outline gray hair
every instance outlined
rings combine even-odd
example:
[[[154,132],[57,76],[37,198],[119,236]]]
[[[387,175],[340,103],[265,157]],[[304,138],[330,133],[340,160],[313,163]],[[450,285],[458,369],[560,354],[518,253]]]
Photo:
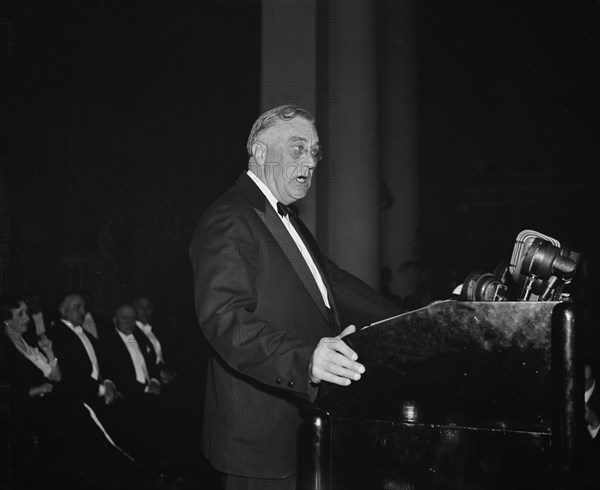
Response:
[[[311,113],[308,111],[295,105],[282,105],[267,111],[260,115],[253,125],[248,138],[247,147],[248,155],[252,158],[252,147],[256,141],[260,133],[275,125],[278,120],[288,121],[296,117],[301,117],[314,124],[314,119]]]

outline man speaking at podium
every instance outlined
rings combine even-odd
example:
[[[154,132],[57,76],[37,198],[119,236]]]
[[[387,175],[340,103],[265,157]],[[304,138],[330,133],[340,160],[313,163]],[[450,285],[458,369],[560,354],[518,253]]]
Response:
[[[321,381],[346,386],[360,378],[365,368],[357,360],[357,354],[341,339],[356,330],[353,324],[342,329],[339,318],[348,318],[361,326],[399,313],[399,307],[322,255],[313,237],[297,215],[293,203],[305,197],[310,187],[313,173],[322,155],[313,117],[307,110],[287,104],[264,112],[253,125],[247,143],[249,166],[229,190],[209,207],[198,223],[190,248],[194,276],[196,312],[202,331],[212,348],[208,366],[202,445],[204,453],[215,469],[223,473],[225,489],[296,489],[298,432],[301,422],[300,407],[315,400]]]

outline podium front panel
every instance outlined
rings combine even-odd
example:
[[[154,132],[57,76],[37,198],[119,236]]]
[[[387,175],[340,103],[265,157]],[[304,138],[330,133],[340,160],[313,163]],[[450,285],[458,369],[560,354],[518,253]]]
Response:
[[[563,434],[558,438],[557,427],[573,425],[571,420],[563,420],[565,400],[556,400],[574,388],[565,379],[563,367],[553,367],[553,323],[558,302],[472,302],[444,301],[367,327],[346,338],[367,369],[361,380],[346,388],[325,383],[321,388],[317,405],[327,417],[328,436],[327,484],[322,489],[433,489],[557,488],[556,466],[570,460],[557,452],[557,445],[568,447]],[[573,363],[569,353],[575,346],[567,345],[566,362]],[[557,391],[556,386],[566,384],[569,390]],[[554,363],[561,356],[554,353]]]

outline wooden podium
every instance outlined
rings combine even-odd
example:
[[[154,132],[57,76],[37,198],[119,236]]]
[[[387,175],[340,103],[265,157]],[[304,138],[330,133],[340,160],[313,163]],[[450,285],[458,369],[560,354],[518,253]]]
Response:
[[[321,388],[316,409],[306,412],[303,433],[302,489],[307,490],[455,490],[578,489],[581,436],[584,432],[583,361],[575,323],[576,317],[574,304],[566,302],[466,302],[447,300],[375,324],[346,337],[367,369],[362,379],[346,388],[325,383]]]

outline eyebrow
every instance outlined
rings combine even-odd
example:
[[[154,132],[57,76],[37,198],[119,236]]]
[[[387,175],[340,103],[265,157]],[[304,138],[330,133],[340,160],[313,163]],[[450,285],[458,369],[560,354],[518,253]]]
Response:
[[[308,139],[302,136],[292,136],[288,138],[288,142],[294,143],[295,142],[306,142],[309,140]],[[320,146],[320,142],[318,140],[313,146],[313,147]]]
[[[300,136],[292,136],[288,138],[289,143],[290,142],[294,142],[301,141],[306,142],[307,140],[307,138]]]

